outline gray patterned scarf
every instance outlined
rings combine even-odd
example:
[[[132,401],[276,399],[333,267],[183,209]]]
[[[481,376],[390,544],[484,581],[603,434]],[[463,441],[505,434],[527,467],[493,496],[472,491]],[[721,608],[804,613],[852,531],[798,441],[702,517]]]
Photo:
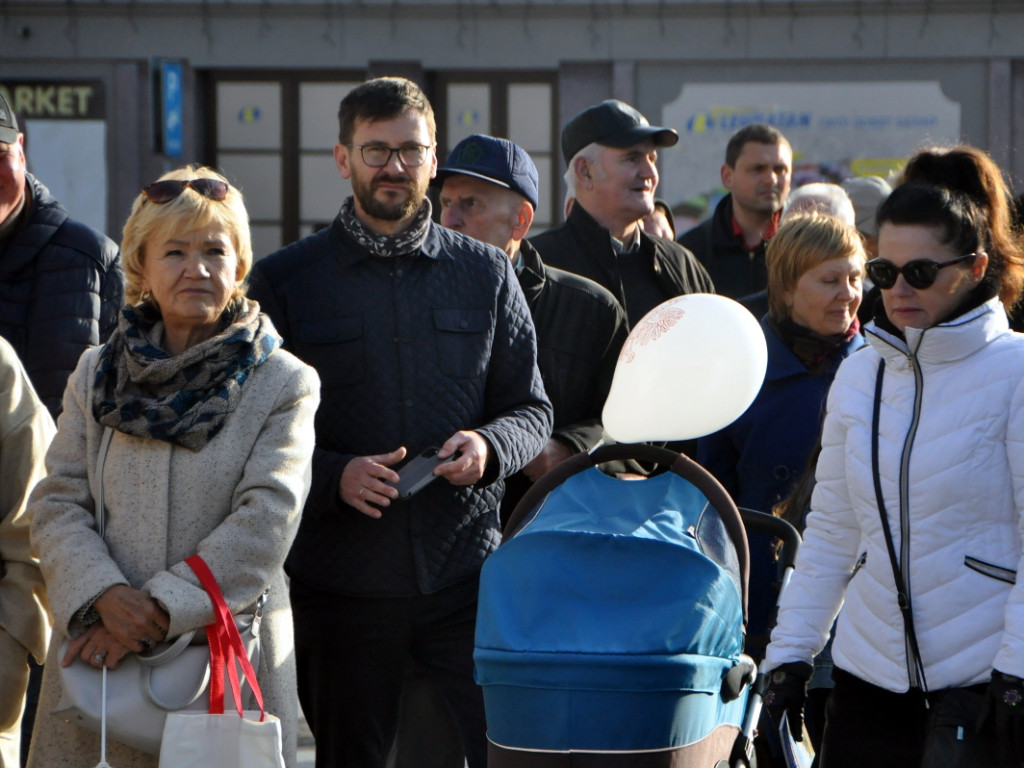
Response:
[[[272,324],[260,313],[258,304],[245,298],[232,301],[224,312],[221,328],[212,338],[194,345],[180,355],[171,356],[158,345],[163,331],[159,311],[151,304],[123,307],[117,327],[101,351],[94,387],[93,414],[100,423],[127,434],[165,441],[196,451],[204,447],[220,430],[240,399],[242,387],[253,370],[265,361],[280,343]]]
[[[375,232],[366,226],[356,215],[353,197],[348,197],[343,203],[339,213],[342,225],[357,242],[371,253],[380,257],[392,257],[413,253],[421,247],[428,233],[432,209],[429,199],[425,198],[410,226],[404,230],[394,235],[386,235]]]

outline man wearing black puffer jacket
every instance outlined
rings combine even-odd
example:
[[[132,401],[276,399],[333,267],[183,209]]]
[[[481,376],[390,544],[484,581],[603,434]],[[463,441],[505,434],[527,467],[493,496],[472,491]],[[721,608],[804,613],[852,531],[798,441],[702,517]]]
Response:
[[[24,137],[4,96],[0,91],[0,333],[14,348],[38,395],[55,420],[58,415],[66,382],[84,349],[103,342],[115,327],[123,296],[123,277],[118,246],[106,236],[73,219],[43,184],[27,172]],[[27,758],[28,744],[34,718],[41,668],[34,664],[23,721],[22,759]]]
[[[0,93],[0,334],[7,339],[17,352],[39,396],[55,418],[59,414],[66,381],[84,349],[103,342],[115,326],[123,295],[123,277],[118,246],[107,237],[72,218],[41,182],[27,172],[23,135],[4,97]]]

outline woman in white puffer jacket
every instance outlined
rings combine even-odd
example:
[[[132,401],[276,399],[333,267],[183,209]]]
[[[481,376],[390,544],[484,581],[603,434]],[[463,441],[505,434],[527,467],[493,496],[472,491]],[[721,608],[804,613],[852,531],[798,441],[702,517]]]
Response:
[[[788,712],[790,727],[797,727],[811,658],[825,645],[834,618],[839,614],[833,651],[835,688],[828,702],[820,768],[936,766],[936,750],[964,765],[1021,765],[1012,748],[1024,746],[1024,714],[1015,707],[1024,697],[1024,587],[1014,585],[1021,554],[1021,512],[1024,508],[1024,337],[1009,330],[1006,311],[1016,301],[1024,284],[1024,255],[1009,229],[1006,189],[996,165],[981,151],[963,146],[948,150],[926,150],[910,160],[902,182],[879,210],[879,258],[867,264],[868,277],[882,290],[874,321],[865,328],[869,346],[843,362],[830,391],[812,504],[794,577],[784,596],[764,665],[773,682],[765,701],[776,720]]]

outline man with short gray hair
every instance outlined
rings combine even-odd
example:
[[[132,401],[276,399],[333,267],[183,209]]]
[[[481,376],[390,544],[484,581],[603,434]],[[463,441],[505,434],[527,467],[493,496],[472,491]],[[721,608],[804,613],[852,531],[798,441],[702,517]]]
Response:
[[[670,128],[654,126],[634,107],[612,98],[585,110],[568,122],[561,134],[561,149],[568,168],[566,179],[574,202],[565,223],[530,240],[547,264],[588,278],[607,288],[624,308],[630,328],[655,306],[676,296],[698,292],[715,292],[711,279],[691,253],[672,241],[645,233],[640,221],[654,210],[654,193],[658,183],[657,149],[677,144],[678,134]]]

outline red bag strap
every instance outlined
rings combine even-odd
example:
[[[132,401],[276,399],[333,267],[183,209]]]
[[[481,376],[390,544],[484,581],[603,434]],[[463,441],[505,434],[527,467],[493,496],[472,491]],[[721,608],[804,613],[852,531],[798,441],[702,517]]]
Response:
[[[262,693],[233,616],[209,567],[199,555],[193,555],[185,561],[195,573],[213,603],[215,615],[214,623],[206,627],[211,656],[210,703],[209,714],[223,714],[225,694],[224,671],[226,667],[237,712],[242,717],[242,700],[236,662],[241,665],[243,673],[250,686],[261,713],[260,721],[264,721],[265,711]]]

